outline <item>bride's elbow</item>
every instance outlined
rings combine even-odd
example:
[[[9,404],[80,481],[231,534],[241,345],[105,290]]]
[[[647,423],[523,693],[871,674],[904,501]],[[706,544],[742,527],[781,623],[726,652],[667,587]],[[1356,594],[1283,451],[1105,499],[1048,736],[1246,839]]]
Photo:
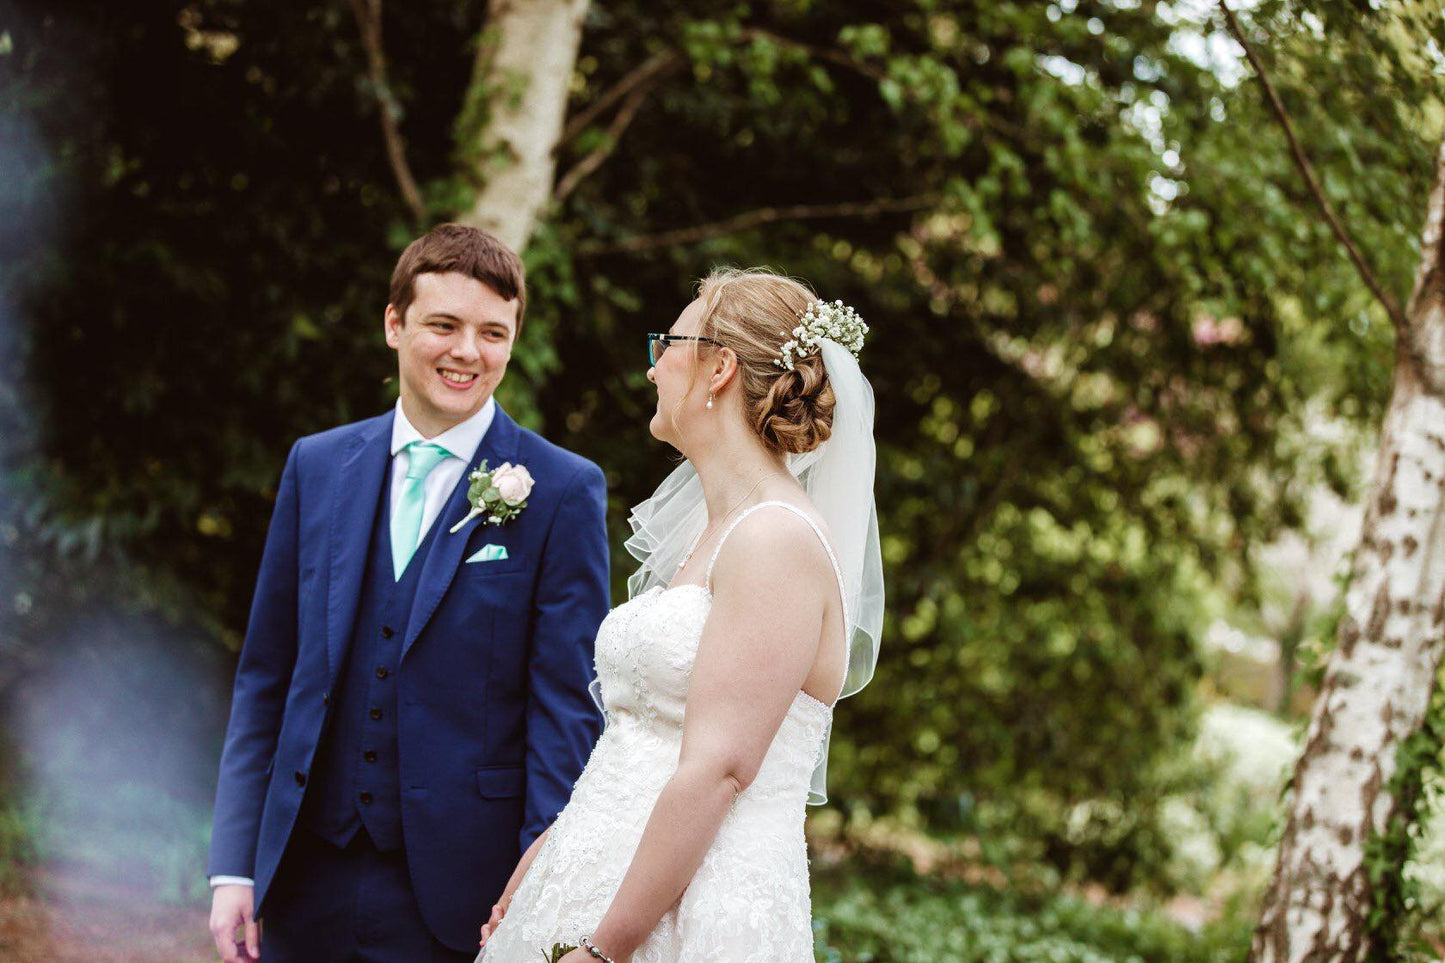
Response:
[[[723,778],[734,795],[739,795],[746,791],[756,778],[761,764],[761,760],[753,760],[740,755],[723,760],[722,771]]]
[[[704,762],[700,760],[690,766],[685,763],[680,767],[680,772],[692,769],[696,774],[698,780],[727,791],[732,796],[740,795],[751,785],[757,774],[759,767],[740,759],[729,759],[717,758]]]
[[[734,796],[741,795],[751,784],[757,773],[755,772],[745,774],[735,771],[731,771],[725,774],[725,781]]]

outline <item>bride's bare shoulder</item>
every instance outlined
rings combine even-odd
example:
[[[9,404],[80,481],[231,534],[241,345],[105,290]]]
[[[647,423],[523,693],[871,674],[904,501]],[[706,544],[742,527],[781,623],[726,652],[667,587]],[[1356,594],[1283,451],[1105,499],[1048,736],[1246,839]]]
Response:
[[[762,505],[740,523],[720,547],[712,573],[714,586],[736,583],[756,585],[785,579],[795,584],[816,581],[825,586],[832,577],[832,568],[822,539],[827,537],[825,528],[810,504],[789,502],[787,507],[777,504]]]

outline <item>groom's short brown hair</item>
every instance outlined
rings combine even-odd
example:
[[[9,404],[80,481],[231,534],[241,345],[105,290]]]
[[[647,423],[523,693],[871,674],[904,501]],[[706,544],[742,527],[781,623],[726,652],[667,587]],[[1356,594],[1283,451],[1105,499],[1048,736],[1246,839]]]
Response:
[[[524,268],[518,255],[492,234],[476,228],[453,223],[442,223],[410,243],[399,258],[391,279],[390,302],[403,322],[408,308],[414,297],[414,281],[420,274],[456,272],[469,276],[491,288],[504,299],[518,301],[516,324],[519,333],[526,304]]]

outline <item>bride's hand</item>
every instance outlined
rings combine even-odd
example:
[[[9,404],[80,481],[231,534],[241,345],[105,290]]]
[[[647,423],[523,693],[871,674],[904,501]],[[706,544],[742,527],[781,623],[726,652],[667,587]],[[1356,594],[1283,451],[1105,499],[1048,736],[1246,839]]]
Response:
[[[509,894],[503,900],[494,905],[488,921],[481,926],[479,946],[484,946],[506,913],[506,905],[509,901]]]
[[[494,932],[506,913],[513,896],[538,852],[550,834],[550,827],[537,837],[522,856],[497,903],[493,907],[488,921],[480,927],[480,945],[484,945]]]

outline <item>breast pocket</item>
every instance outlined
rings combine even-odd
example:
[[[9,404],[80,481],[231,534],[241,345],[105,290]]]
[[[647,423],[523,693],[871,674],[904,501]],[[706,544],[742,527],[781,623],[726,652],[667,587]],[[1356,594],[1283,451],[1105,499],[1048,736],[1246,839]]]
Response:
[[[507,558],[486,561],[464,562],[462,566],[462,576],[469,579],[486,579],[506,575],[522,573],[528,570],[528,560],[526,556],[521,554],[514,554]]]

